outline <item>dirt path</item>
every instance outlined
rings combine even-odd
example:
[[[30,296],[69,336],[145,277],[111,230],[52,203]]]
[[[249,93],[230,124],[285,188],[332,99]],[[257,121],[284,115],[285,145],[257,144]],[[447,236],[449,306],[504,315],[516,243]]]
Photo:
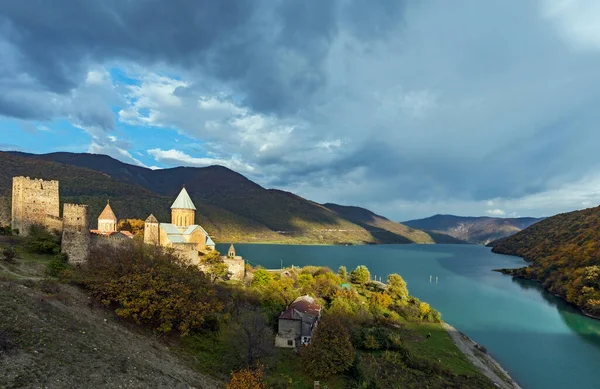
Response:
[[[464,353],[471,363],[475,366],[485,375],[498,387],[504,389],[521,389],[520,387],[501,366],[501,365],[490,356],[476,348],[477,343],[466,336],[447,323],[443,323],[443,326],[459,349]]]

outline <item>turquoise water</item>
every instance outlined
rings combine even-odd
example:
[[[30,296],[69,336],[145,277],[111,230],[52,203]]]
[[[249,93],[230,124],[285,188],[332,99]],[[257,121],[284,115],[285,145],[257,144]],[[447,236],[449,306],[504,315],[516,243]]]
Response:
[[[367,265],[372,274],[383,279],[390,273],[399,273],[407,281],[410,293],[429,303],[441,312],[443,319],[485,347],[524,389],[577,388],[600,388],[600,322],[583,316],[570,306],[546,292],[534,282],[517,280],[490,270],[496,268],[520,267],[526,264],[521,258],[494,254],[486,247],[466,245],[403,245],[345,246],[245,245],[236,245],[236,251],[252,264],[259,264],[267,268],[279,268],[282,260],[284,266],[321,265],[336,270],[341,264],[351,269],[361,264]],[[217,245],[220,251],[226,251],[228,245]]]

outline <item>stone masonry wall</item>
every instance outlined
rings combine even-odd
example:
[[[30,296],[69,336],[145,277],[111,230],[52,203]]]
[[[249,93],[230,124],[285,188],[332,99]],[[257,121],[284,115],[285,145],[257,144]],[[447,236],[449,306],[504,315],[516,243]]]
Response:
[[[12,211],[11,224],[13,228],[18,228],[22,235],[27,235],[30,225],[35,224],[40,224],[51,230],[56,229],[61,231],[62,223],[60,222],[59,189],[59,185],[58,181],[47,181],[40,179],[31,179],[28,177],[14,177],[12,189]]]
[[[223,261],[228,266],[230,274],[232,274],[231,279],[236,280],[243,281],[245,277],[245,260],[241,259],[224,258]]]
[[[91,235],[90,232],[90,219],[89,210],[87,205],[68,204],[64,204],[63,217],[62,252],[69,256],[69,263],[76,264],[84,262],[87,258],[89,252]]]
[[[4,196],[0,196],[0,225],[3,226],[11,225],[11,211],[10,200],[9,198]]]

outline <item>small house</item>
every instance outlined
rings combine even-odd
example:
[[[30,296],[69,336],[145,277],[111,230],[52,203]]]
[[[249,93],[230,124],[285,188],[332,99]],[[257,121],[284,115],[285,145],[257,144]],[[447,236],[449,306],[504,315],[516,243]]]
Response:
[[[310,344],[312,338],[312,334],[321,316],[322,306],[318,305],[313,297],[306,295],[296,298],[280,315],[278,321],[278,332],[276,338],[276,347],[293,348],[302,345]]]

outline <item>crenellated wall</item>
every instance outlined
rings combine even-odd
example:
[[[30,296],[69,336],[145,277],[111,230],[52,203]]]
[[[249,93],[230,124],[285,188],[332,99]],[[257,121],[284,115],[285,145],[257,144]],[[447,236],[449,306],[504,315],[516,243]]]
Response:
[[[44,226],[51,230],[55,230],[62,231],[62,225],[60,217],[59,194],[59,181],[47,181],[40,179],[32,179],[28,177],[13,177],[12,194],[12,209],[11,224],[13,229],[19,229],[22,235],[27,235],[32,224],[39,224]]]

